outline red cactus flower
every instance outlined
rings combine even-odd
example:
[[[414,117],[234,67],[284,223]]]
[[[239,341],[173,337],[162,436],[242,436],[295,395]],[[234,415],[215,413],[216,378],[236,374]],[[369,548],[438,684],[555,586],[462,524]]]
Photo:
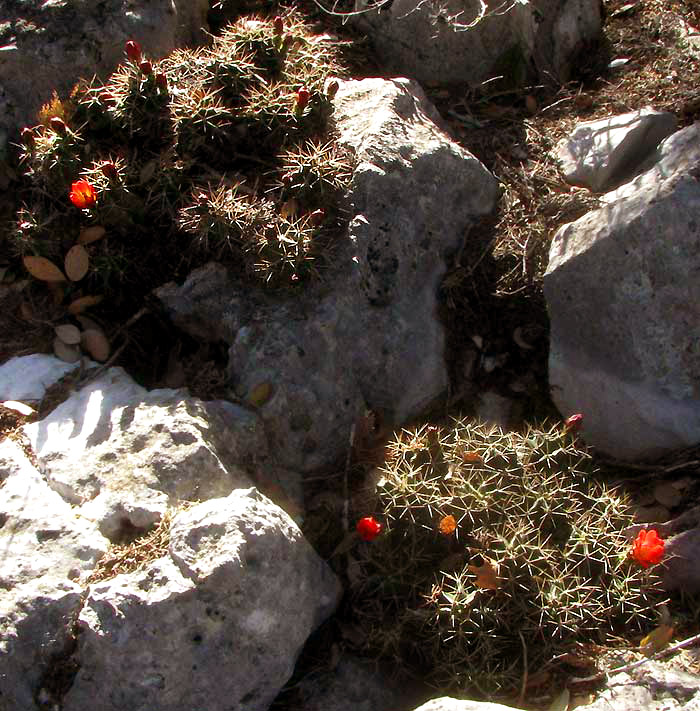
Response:
[[[310,93],[307,87],[301,87],[296,94],[296,109],[301,112],[306,107],[308,103],[310,98]]]
[[[665,543],[659,536],[656,530],[652,529],[646,529],[640,531],[637,537],[634,541],[630,556],[643,567],[647,568],[660,562],[663,556]]]
[[[583,423],[583,415],[579,413],[580,414],[574,414],[567,418],[564,423],[564,427],[566,432],[576,432],[582,427]]]
[[[32,129],[28,127],[24,127],[21,132],[21,138],[22,142],[26,147],[31,149],[35,144],[35,137],[34,133]]]
[[[139,63],[139,68],[142,73],[147,76],[151,75],[152,71],[152,64],[149,60],[145,60]]]
[[[276,16],[273,21],[273,30],[275,35],[278,36],[282,34],[284,29],[284,24],[283,20],[280,16]]]
[[[53,117],[49,119],[49,124],[52,130],[56,133],[60,135],[65,135],[67,131],[67,127],[64,121],[59,117]]]
[[[158,89],[163,92],[168,92],[168,87],[167,76],[162,72],[158,72],[155,76],[155,82]]]
[[[129,60],[136,64],[140,62],[142,55],[140,45],[136,41],[130,40],[125,43],[125,51]]]
[[[380,534],[383,527],[377,520],[370,516],[368,517],[363,517],[357,522],[356,529],[360,537],[363,541],[370,542],[372,541]]]
[[[82,209],[91,207],[95,205],[97,201],[97,194],[93,186],[87,180],[80,180],[72,183],[69,197],[72,203],[77,207]]]

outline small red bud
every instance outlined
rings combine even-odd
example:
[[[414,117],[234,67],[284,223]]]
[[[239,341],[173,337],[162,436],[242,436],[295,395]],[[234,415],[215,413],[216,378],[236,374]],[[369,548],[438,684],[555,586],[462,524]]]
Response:
[[[125,43],[125,51],[129,60],[136,64],[140,62],[141,58],[141,49],[139,44],[136,41],[130,40]]]
[[[325,93],[329,99],[333,99],[337,93],[339,89],[339,84],[338,80],[334,79],[328,82],[326,86]]]
[[[60,135],[66,135],[67,127],[64,121],[59,117],[53,117],[49,119],[49,125],[53,131]]]
[[[23,144],[28,148],[33,148],[35,144],[35,138],[32,128],[24,127],[21,132],[21,139]]]
[[[168,92],[168,87],[167,76],[162,72],[158,72],[155,76],[155,82],[158,89],[163,92]]]
[[[283,50],[286,52],[290,49],[292,44],[293,44],[293,38],[291,34],[287,34],[284,38],[282,45]]]
[[[284,28],[284,24],[283,20],[280,16],[276,16],[273,21],[273,31],[276,36],[282,35]]]
[[[299,111],[301,111],[306,107],[308,103],[310,98],[310,94],[309,90],[305,87],[301,87],[296,94],[296,106]]]
[[[309,215],[309,219],[311,224],[317,226],[321,224],[325,218],[325,211],[322,209],[317,209]]]
[[[576,432],[582,427],[583,423],[583,414],[574,414],[567,418],[564,423],[564,428],[566,432]]]
[[[112,93],[108,91],[103,91],[99,93],[98,98],[103,105],[108,106],[113,106],[117,103],[116,99]]]
[[[100,165],[101,172],[111,181],[116,181],[118,178],[118,172],[116,167],[113,162],[107,162]]]
[[[149,60],[145,60],[139,63],[139,68],[142,73],[147,76],[151,75],[152,71],[152,64]]]

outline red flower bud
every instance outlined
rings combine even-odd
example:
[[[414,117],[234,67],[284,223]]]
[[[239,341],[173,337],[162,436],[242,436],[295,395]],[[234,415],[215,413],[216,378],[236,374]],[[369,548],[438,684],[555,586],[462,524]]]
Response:
[[[380,523],[370,516],[362,518],[357,522],[356,529],[360,537],[363,541],[370,542],[372,541],[380,534],[383,527],[381,523]]]
[[[316,225],[316,226],[321,224],[325,218],[325,211],[322,209],[317,209],[309,215],[309,219],[312,225]]]
[[[632,549],[630,552],[630,556],[643,567],[647,568],[660,562],[663,556],[665,543],[659,536],[656,530],[651,529],[641,530],[633,543]]]
[[[30,128],[26,127],[21,130],[21,139],[23,144],[28,148],[34,147],[35,143],[35,138],[33,130]]]
[[[53,131],[60,135],[66,135],[67,127],[64,121],[59,117],[53,117],[49,119],[49,125]]]
[[[149,60],[145,60],[139,63],[139,68],[142,73],[147,76],[151,75],[152,71],[152,64]]]
[[[339,84],[338,80],[334,79],[328,82],[325,89],[325,93],[329,99],[333,99],[337,93],[339,89]]]
[[[100,165],[101,172],[111,181],[116,181],[118,178],[118,170],[113,162],[107,162]]]
[[[155,76],[155,82],[158,89],[163,92],[168,92],[168,87],[167,76],[162,72],[158,72]]]
[[[297,110],[302,111],[306,107],[308,103],[310,98],[310,94],[309,90],[305,87],[301,87],[296,94],[296,106]]]
[[[576,432],[582,427],[583,423],[583,414],[574,414],[567,418],[564,423],[564,428],[566,432]]]
[[[276,16],[273,21],[273,30],[275,35],[278,36],[282,34],[284,29],[284,24],[283,20],[280,16]]]
[[[77,207],[82,209],[94,206],[97,201],[97,194],[93,186],[87,180],[80,180],[72,183],[69,197],[72,203]]]
[[[136,41],[130,40],[125,43],[125,51],[129,60],[136,64],[140,63],[141,57],[141,49],[139,44]]]
[[[99,93],[98,97],[101,103],[108,107],[116,105],[117,102],[116,99],[112,93],[108,91],[103,91]]]

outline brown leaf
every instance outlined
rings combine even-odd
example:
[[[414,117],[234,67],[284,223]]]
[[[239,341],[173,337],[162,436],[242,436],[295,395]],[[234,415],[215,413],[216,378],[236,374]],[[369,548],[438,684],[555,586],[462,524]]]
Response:
[[[462,459],[468,463],[472,463],[483,464],[483,460],[479,453],[474,451],[467,451],[462,454]]]
[[[66,273],[69,279],[74,282],[80,281],[87,273],[89,266],[89,256],[85,248],[82,245],[78,244],[72,247],[66,255],[64,265]]]
[[[65,343],[69,345],[76,345],[80,343],[81,339],[81,332],[77,327],[71,324],[62,324],[55,327],[54,331],[59,338]]]
[[[56,265],[46,258],[37,256],[24,256],[23,262],[28,272],[37,279],[48,282],[61,282],[66,281],[66,277]]]
[[[453,515],[449,515],[442,518],[439,523],[439,531],[444,535],[452,535],[456,531],[457,527],[457,523],[455,518]]]
[[[662,624],[642,639],[640,643],[640,647],[646,656],[650,656],[664,649],[672,639],[674,633],[674,629],[671,625]]]
[[[482,589],[489,589],[494,590],[500,588],[499,573],[499,564],[484,556],[483,559],[484,562],[482,566],[468,565],[468,570],[476,574],[476,579],[475,584]]]
[[[272,394],[272,386],[270,383],[264,382],[253,387],[248,396],[248,403],[256,407],[259,407],[266,403],[270,398]]]
[[[82,229],[76,243],[83,245],[91,243],[103,238],[106,233],[104,226],[92,226]]]
[[[88,329],[82,333],[81,344],[84,349],[98,362],[103,362],[107,360],[110,354],[110,345],[105,335],[101,330],[93,329]]]
[[[80,314],[90,307],[100,303],[103,299],[103,296],[92,296],[88,295],[79,298],[73,301],[67,308],[69,314],[73,315]]]
[[[53,346],[54,352],[57,357],[65,362],[70,363],[76,362],[80,357],[80,350],[77,346],[64,343],[59,337],[54,338]]]

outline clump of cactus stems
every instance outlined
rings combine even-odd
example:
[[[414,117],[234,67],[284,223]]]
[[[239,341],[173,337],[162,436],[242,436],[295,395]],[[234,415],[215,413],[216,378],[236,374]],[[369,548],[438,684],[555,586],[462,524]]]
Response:
[[[125,61],[106,83],[82,80],[65,101],[56,97],[40,112],[38,125],[22,130],[23,202],[9,240],[17,258],[42,257],[60,268],[85,229],[103,228],[101,239],[81,244],[89,259],[79,289],[67,279],[71,299],[86,295],[105,297],[101,308],[139,308],[146,293],[167,280],[184,278],[189,270],[212,258],[222,261],[242,278],[277,287],[290,287],[317,270],[340,223],[338,202],[351,176],[351,158],[333,144],[332,100],[336,87],[328,78],[341,73],[336,47],[328,38],[316,38],[294,11],[275,18],[243,18],[226,28],[210,47],[176,51],[158,62],[146,56],[136,42],[126,42]],[[94,200],[78,202],[71,197],[78,181],[94,189]]]
[[[580,641],[604,643],[608,634],[645,628],[655,617],[654,608],[661,600],[656,577],[628,558],[629,544],[621,531],[634,522],[629,501],[597,480],[590,455],[567,426],[529,427],[524,433],[503,432],[500,428],[463,420],[446,429],[430,426],[399,433],[390,444],[377,493],[378,505],[375,516],[386,528],[373,542],[359,545],[359,574],[354,577],[353,598],[359,624],[366,633],[366,650],[395,659],[407,669],[419,670],[444,691],[517,699],[524,677],[534,678]]]

